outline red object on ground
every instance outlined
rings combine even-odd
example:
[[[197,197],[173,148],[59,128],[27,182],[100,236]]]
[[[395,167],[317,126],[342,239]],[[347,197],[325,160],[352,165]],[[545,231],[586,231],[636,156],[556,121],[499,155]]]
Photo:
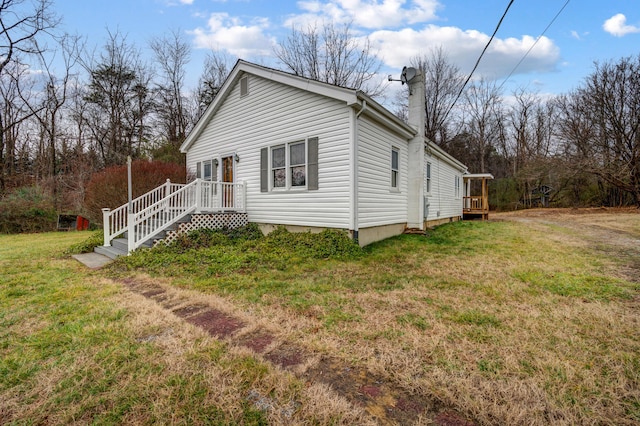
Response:
[[[77,216],[76,223],[76,230],[78,231],[85,230],[89,229],[89,220],[81,216]]]

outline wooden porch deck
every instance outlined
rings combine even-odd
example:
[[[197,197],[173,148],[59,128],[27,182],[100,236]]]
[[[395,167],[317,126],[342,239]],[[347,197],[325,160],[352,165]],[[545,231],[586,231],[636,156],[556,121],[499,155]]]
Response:
[[[472,219],[480,217],[483,220],[487,220],[489,215],[489,201],[487,180],[494,177],[490,174],[470,174],[468,175],[463,175],[465,186],[465,195],[463,198],[463,219]],[[471,195],[472,189],[472,181],[481,181],[481,195]]]

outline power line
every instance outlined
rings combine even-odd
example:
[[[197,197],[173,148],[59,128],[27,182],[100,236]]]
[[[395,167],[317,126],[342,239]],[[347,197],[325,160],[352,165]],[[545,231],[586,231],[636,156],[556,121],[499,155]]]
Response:
[[[499,91],[509,79],[535,46],[536,46],[540,39],[544,36],[547,31],[553,24],[569,3],[571,0],[567,0],[561,8],[539,36],[538,36],[533,44],[514,67],[508,75],[503,81],[497,90]]]
[[[467,78],[461,87],[456,97],[451,105],[443,117],[440,126],[445,121],[452,109],[459,99],[463,92],[466,86],[470,80],[473,74],[476,70],[483,56],[487,50],[489,46],[493,40],[503,21],[514,0],[510,0],[509,4],[507,6],[494,31],[477,60],[472,70]]]

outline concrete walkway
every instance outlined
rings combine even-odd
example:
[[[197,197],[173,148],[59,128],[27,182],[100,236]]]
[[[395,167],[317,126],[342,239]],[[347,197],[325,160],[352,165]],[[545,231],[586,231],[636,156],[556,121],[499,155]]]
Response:
[[[72,255],[72,257],[91,269],[99,269],[112,262],[113,260],[108,257],[97,253],[93,252],[91,253],[87,253]]]

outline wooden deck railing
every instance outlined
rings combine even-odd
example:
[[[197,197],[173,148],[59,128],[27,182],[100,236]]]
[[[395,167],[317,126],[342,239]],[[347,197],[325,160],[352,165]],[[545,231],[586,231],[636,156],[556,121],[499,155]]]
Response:
[[[479,213],[488,213],[489,209],[488,201],[482,196],[467,196],[463,197],[464,207],[464,211],[470,213],[476,212]]]

